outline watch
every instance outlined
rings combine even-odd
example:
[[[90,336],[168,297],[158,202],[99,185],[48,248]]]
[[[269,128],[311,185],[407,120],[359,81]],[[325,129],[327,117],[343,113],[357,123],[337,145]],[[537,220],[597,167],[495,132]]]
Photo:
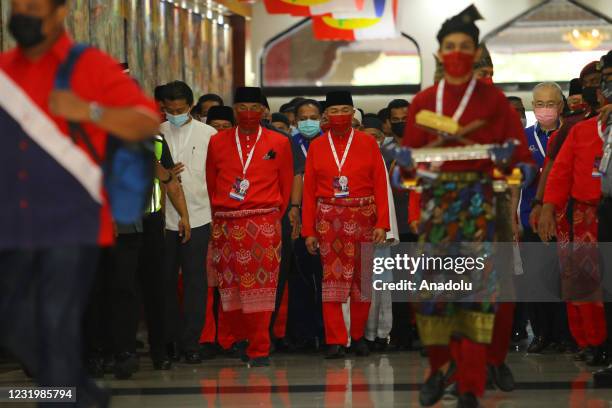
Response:
[[[100,121],[104,112],[104,108],[102,108],[99,104],[95,102],[91,102],[89,105],[89,118],[92,122],[96,123]]]

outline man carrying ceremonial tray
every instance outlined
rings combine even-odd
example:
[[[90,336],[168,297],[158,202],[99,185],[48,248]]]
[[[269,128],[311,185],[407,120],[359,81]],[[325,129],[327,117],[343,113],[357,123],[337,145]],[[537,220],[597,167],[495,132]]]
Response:
[[[444,23],[437,37],[440,47],[437,55],[444,66],[444,78],[437,84],[416,95],[409,110],[403,144],[409,148],[463,146],[473,144],[504,144],[514,142],[515,150],[500,148],[491,155],[509,169],[514,165],[522,170],[525,178],[533,174],[532,159],[525,142],[520,118],[501,92],[491,85],[476,79],[473,74],[473,64],[480,59],[479,30],[473,22],[482,18],[473,5]],[[451,271],[453,279],[473,282],[473,292],[481,295],[477,298],[469,297],[467,302],[448,302],[450,293],[423,293],[428,299],[420,304],[417,323],[421,339],[426,347],[432,372],[420,391],[420,403],[425,406],[433,405],[441,398],[447,381],[451,374],[448,370],[450,359],[455,361],[460,407],[476,407],[485,390],[487,345],[491,342],[495,317],[496,275],[490,260],[486,260],[483,269],[468,270],[461,275]],[[494,167],[492,160],[464,160],[430,164],[427,168],[430,178],[422,179],[421,218],[419,225],[419,241],[435,249],[436,255],[486,257],[496,234],[494,193],[491,180]],[[441,274],[426,270],[421,272],[424,278],[440,279]],[[482,244],[465,246],[466,242]]]

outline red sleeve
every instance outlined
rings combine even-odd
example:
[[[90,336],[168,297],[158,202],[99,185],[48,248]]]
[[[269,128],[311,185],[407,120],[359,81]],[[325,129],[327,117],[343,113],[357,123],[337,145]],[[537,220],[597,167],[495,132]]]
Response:
[[[206,163],[206,179],[207,187],[211,210],[214,215],[214,210],[212,204],[213,200],[216,190],[217,168],[216,159],[214,153],[215,149],[214,147],[215,143],[216,135],[213,135],[208,145]]]
[[[108,107],[130,107],[138,110],[145,114],[150,116],[156,120],[159,120],[159,115],[156,104],[151,98],[147,97],[135,79],[124,73],[119,63],[109,56],[99,50],[93,48],[88,50],[77,64],[82,64],[81,69],[75,69],[74,82],[87,81],[95,85],[89,89],[95,89],[95,95],[82,95],[85,99],[98,102],[100,105]]]
[[[375,140],[371,138],[372,147],[373,151],[375,148],[378,154],[374,153],[374,166],[373,170],[374,192],[374,196],[377,209],[377,217],[376,228],[381,228],[386,231],[390,231],[390,224],[388,184],[388,173],[382,155],[379,150]]]
[[[563,209],[568,201],[572,187],[573,180],[574,148],[574,127],[567,138],[554,162],[546,183],[543,202],[553,204],[557,210]]]
[[[420,205],[421,193],[414,190],[409,191],[408,214],[408,223],[410,224],[415,221],[420,221]]]
[[[293,155],[291,147],[291,141],[283,136],[283,141],[281,158],[280,163],[279,173],[280,189],[282,200],[281,214],[284,214],[287,209],[290,200],[294,176],[293,161]]]
[[[302,210],[302,236],[304,237],[315,236],[315,219],[316,203],[315,190],[316,192],[315,177],[314,160],[316,148],[314,143],[310,145],[306,161],[303,189]]]

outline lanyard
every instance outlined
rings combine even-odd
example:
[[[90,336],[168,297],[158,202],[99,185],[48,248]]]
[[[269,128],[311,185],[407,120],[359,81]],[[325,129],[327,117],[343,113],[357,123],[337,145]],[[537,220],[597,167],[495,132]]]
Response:
[[[303,153],[305,157],[306,159],[307,157],[307,151],[303,143],[304,142],[300,142],[300,146]]]
[[[465,110],[470,100],[476,85],[477,80],[473,77],[464,94],[460,103],[452,117],[454,121],[458,122]],[[439,83],[437,90],[436,99],[436,113],[439,115],[443,115],[443,97],[445,84],[445,80],[443,78]]]
[[[544,158],[546,157],[546,153],[542,145],[537,133],[537,127],[538,126],[534,125],[534,138],[540,152]]]
[[[331,136],[331,130],[328,134],[328,140],[337,166],[339,171],[339,175],[348,155],[349,150],[354,136],[354,129],[352,129],[350,134],[349,139],[343,154],[342,160],[340,162],[339,160],[336,149]]]
[[[262,132],[262,129],[260,125],[256,140],[247,157],[246,163],[244,162],[242,150],[241,145],[238,134],[238,126],[236,129],[235,134],[235,138],[239,156],[241,164],[243,168],[243,178],[247,177],[246,176],[246,172],[250,164],[256,146],[261,136]]]

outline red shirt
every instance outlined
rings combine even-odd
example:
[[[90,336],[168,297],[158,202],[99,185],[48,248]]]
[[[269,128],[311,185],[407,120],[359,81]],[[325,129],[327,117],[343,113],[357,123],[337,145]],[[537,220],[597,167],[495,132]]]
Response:
[[[348,178],[349,197],[354,198],[374,196],[377,209],[377,221],[375,227],[389,230],[389,211],[386,168],[376,140],[371,135],[355,130],[353,140],[341,173]],[[303,237],[315,236],[315,222],[317,202],[318,198],[334,198],[333,179],[338,176],[338,168],[330,146],[327,133],[313,140],[310,145],[306,162],[304,181],[302,220],[303,224],[302,233]],[[342,136],[332,136],[339,162],[341,161],[350,135],[350,131]]]
[[[8,196],[0,220],[3,232],[0,236],[0,247],[5,246],[5,236],[12,247],[45,247],[57,245],[112,244],[114,237],[109,207],[101,180],[96,177],[94,182],[80,170],[88,169],[88,174],[94,174],[98,164],[94,162],[82,141],[76,147],[70,139],[66,120],[50,114],[48,102],[58,67],[65,59],[73,43],[65,32],[45,55],[36,60],[29,60],[18,47],[0,55],[0,72],[8,78],[3,79],[3,88],[14,86],[12,95],[5,95],[7,105],[0,104],[0,112],[9,112],[1,117],[0,132],[4,138],[0,160],[3,164],[3,192]],[[136,107],[157,120],[158,116],[156,104],[145,95],[134,80],[123,73],[119,63],[99,50],[92,48],[85,51],[75,65],[71,80],[71,90],[83,100],[99,103],[102,107]],[[106,131],[88,122],[82,124],[99,156],[105,157]],[[27,115],[15,115],[15,109],[19,109]],[[82,166],[75,165],[75,157]]]
[[[238,201],[229,196],[237,177],[242,178],[243,174],[243,169],[239,156],[235,139],[236,128],[229,129],[218,133],[212,137],[209,144],[206,165],[206,180],[213,214],[218,211],[277,208],[284,214],[289,202],[294,174],[293,169],[293,159],[290,140],[285,136],[262,127],[261,139],[256,144],[253,156],[245,176],[250,185],[243,201]],[[248,155],[256,140],[257,134],[249,135],[239,134],[244,163],[246,163]]]
[[[594,203],[601,198],[601,179],[598,172],[599,163],[603,153],[603,143],[597,131],[597,117],[578,123],[572,127],[554,162],[545,187],[544,202],[554,204],[557,210],[564,208],[570,195],[575,200]]]
[[[459,119],[459,125],[464,126],[476,120],[487,120],[485,126],[467,135],[466,138],[478,144],[503,143],[511,139],[519,140],[520,144],[514,154],[515,162],[533,163],[533,158],[527,147],[523,128],[519,116],[507,100],[505,95],[493,86],[477,81],[474,91],[463,114]],[[436,111],[436,93],[439,85],[437,84],[417,94],[414,98],[409,109],[403,141],[404,146],[415,148],[422,147],[436,140],[438,136],[421,128],[416,125],[415,116],[422,110]],[[468,86],[469,82],[459,85],[445,84],[443,96],[443,114],[452,118]],[[443,163],[441,171],[474,171],[491,172],[494,164],[488,160],[460,161]],[[460,146],[459,142],[447,143],[444,147]]]

